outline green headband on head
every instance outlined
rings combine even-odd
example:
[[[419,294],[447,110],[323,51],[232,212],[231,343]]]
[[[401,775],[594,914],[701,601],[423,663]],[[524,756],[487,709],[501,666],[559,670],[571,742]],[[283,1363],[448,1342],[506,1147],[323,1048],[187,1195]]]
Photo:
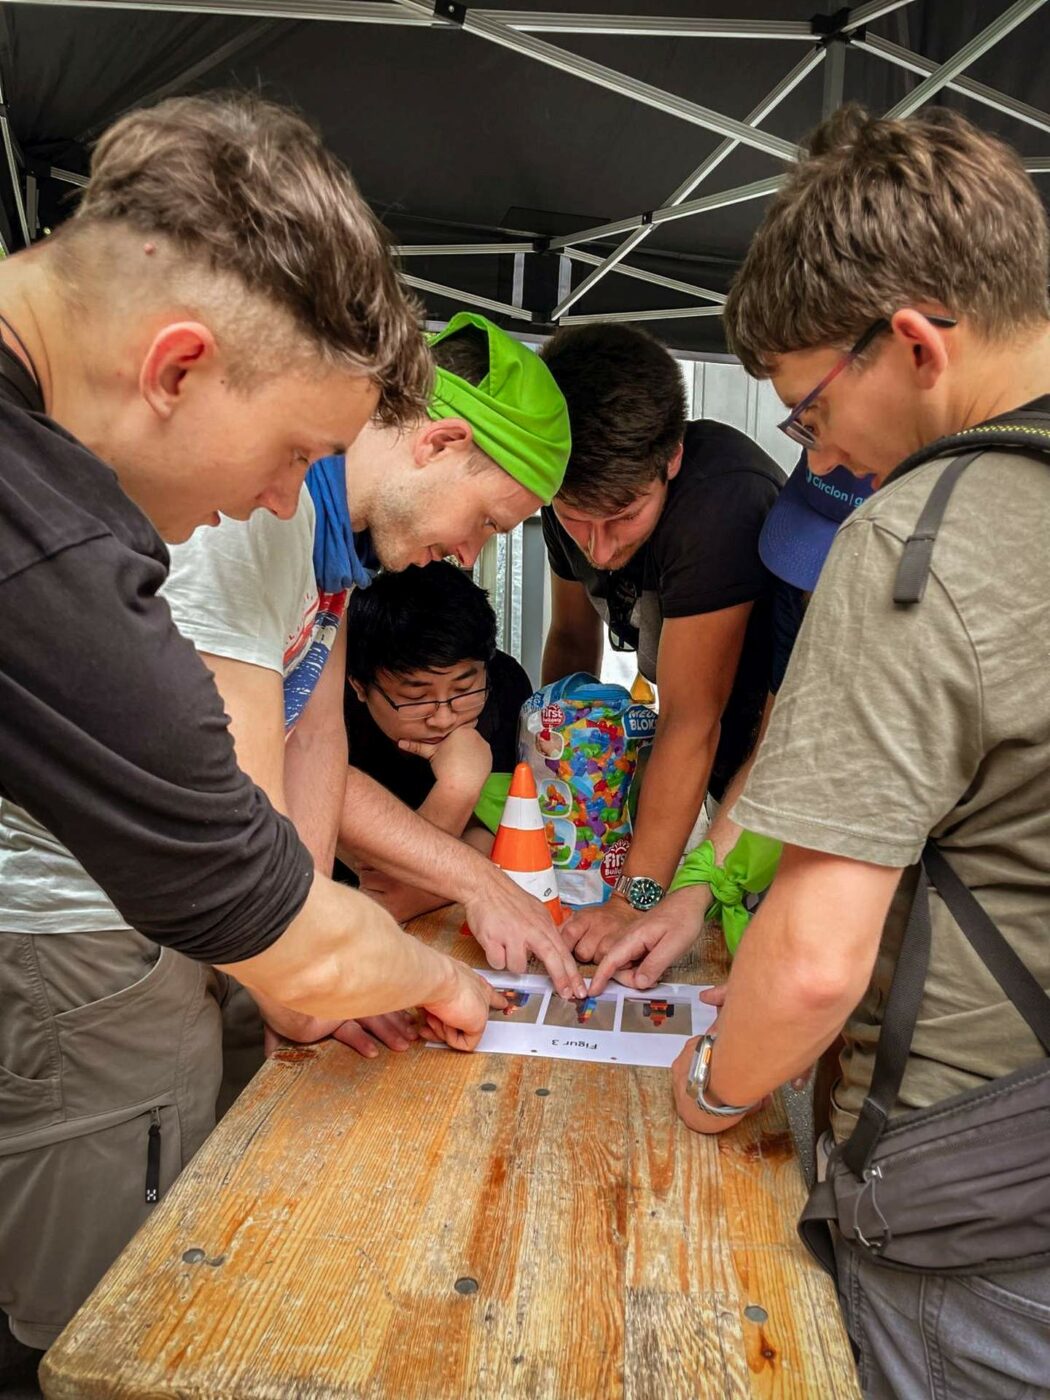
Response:
[[[470,424],[477,446],[520,483],[548,505],[560,489],[572,446],[566,402],[545,363],[531,349],[512,338],[485,317],[471,312],[458,312],[444,330],[430,337],[431,347],[470,326],[487,335],[490,370],[477,386],[438,366],[435,370],[435,382],[428,406],[429,417],[438,420],[457,416]]]

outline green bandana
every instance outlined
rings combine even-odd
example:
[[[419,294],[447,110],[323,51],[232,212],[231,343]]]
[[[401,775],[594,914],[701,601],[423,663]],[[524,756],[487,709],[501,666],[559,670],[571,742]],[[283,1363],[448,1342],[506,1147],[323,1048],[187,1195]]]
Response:
[[[498,831],[509,793],[512,775],[508,773],[491,773],[481,789],[473,814],[490,831],[495,835]]]
[[[517,481],[549,505],[562,483],[572,444],[566,403],[548,368],[534,351],[512,338],[485,317],[471,312],[458,312],[444,330],[429,338],[432,346],[467,327],[475,327],[487,334],[489,350],[489,372],[477,386],[438,366],[428,410],[431,419],[461,418],[470,424],[477,445]]]
[[[668,891],[706,883],[714,900],[706,912],[706,920],[721,922],[730,955],[735,955],[751,916],[743,904],[744,892],[757,893],[767,888],[775,875],[782,850],[782,842],[745,830],[721,867],[716,864],[713,844],[707,840],[685,857]]]

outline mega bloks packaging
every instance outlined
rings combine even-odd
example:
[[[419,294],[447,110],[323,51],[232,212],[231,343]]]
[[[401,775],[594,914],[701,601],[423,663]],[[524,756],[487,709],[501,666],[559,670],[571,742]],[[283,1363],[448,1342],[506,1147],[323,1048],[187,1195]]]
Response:
[[[576,908],[603,903],[610,895],[629,848],[632,830],[628,801],[641,746],[652,740],[657,714],[650,707],[634,703],[625,687],[603,683],[587,673],[575,673],[535,692],[523,707],[519,732],[519,757],[532,767],[561,900]]]

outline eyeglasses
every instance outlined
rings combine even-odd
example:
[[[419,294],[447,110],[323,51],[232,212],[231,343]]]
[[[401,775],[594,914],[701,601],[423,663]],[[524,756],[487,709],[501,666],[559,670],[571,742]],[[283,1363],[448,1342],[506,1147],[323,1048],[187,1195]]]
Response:
[[[777,425],[792,441],[808,449],[815,450],[819,448],[819,442],[813,430],[801,422],[801,417],[813,404],[832,382],[864,352],[879,334],[890,328],[891,323],[888,318],[880,318],[865,331],[849,351],[844,354],[817,386],[799,401],[785,420]],[[953,328],[958,324],[955,319],[923,313],[930,324],[945,329]]]
[[[373,687],[395,712],[409,712],[410,717],[420,719],[428,718],[437,713],[442,706],[448,706],[452,714],[469,714],[481,709],[490,689],[488,682],[481,688],[458,694],[444,700],[424,700],[408,702],[394,702],[377,683],[373,682]]]

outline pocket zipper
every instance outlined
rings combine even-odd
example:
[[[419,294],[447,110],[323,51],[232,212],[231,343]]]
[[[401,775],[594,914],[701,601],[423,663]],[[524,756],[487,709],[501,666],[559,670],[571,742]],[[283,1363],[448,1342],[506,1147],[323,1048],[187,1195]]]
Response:
[[[159,1199],[161,1146],[161,1117],[159,1108],[155,1107],[150,1111],[150,1126],[148,1132],[146,1173],[145,1184],[145,1201],[149,1204],[157,1203]]]

